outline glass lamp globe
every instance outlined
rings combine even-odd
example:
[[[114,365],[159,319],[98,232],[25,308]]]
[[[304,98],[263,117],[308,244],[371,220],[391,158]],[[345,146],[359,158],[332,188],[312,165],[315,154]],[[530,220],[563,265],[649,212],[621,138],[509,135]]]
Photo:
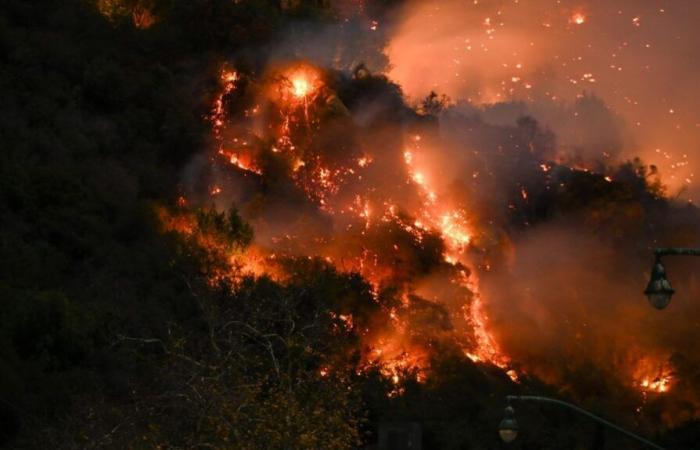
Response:
[[[669,303],[674,292],[675,292],[666,276],[666,271],[659,257],[652,268],[650,279],[644,292],[650,303],[653,307],[660,310],[665,308]]]
[[[512,407],[508,406],[505,410],[505,415],[504,419],[500,422],[499,429],[499,435],[503,442],[508,443],[513,442],[516,438],[518,434],[518,426],[517,422],[514,417],[514,411]]]

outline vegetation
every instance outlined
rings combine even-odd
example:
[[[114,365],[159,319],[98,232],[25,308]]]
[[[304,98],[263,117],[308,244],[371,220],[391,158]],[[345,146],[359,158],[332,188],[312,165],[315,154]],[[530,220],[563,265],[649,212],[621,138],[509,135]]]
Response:
[[[129,16],[144,2],[33,1],[11,0],[0,6],[1,85],[0,134],[3,145],[0,184],[2,233],[0,243],[0,444],[15,448],[155,447],[159,446],[261,448],[350,448],[359,442],[358,425],[363,418],[356,394],[347,389],[348,380],[316,377],[321,353],[342,348],[322,313],[339,294],[329,284],[357,283],[324,270],[315,291],[309,285],[284,287],[269,280],[248,281],[235,296],[225,289],[209,285],[200,270],[204,255],[194,242],[161,232],[155,204],[174,204],[182,168],[207,142],[205,116],[215,81],[212,65],[218,51],[265,43],[282,18],[276,2],[178,1],[152,3],[156,25],[141,31]],[[249,244],[253,232],[233,210],[226,216],[204,209],[197,214],[198,226],[216,234],[228,245],[243,248]]]

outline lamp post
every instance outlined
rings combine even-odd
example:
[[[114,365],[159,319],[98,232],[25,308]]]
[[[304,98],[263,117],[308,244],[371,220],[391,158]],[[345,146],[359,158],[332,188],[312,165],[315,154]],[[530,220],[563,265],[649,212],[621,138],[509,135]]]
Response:
[[[573,404],[551,398],[539,396],[518,396],[510,395],[506,397],[509,405],[505,410],[505,416],[499,426],[499,434],[502,440],[507,443],[512,442],[517,437],[518,431],[518,424],[514,417],[514,410],[510,405],[511,402],[518,401],[529,401],[554,404],[565,407],[581,414],[595,421],[615,430],[652,448],[660,450],[665,449],[644,438],[622,428]]]
[[[517,422],[514,417],[514,410],[511,406],[507,406],[505,410],[505,415],[499,426],[499,434],[501,438],[504,442],[509,443],[515,440],[517,436],[518,432],[518,426]]]
[[[665,308],[669,303],[675,291],[672,287],[666,275],[666,271],[661,259],[662,256],[671,255],[696,256],[700,256],[700,249],[694,248],[657,248],[654,250],[655,260],[651,273],[650,279],[644,292],[653,307],[660,310]]]

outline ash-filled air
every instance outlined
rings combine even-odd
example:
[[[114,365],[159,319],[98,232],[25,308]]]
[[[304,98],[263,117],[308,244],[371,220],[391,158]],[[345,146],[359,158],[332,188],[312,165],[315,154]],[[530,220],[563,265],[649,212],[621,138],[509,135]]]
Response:
[[[430,357],[440,351],[459,351],[474,362],[497,366],[515,382],[524,377],[535,377],[573,396],[610,394],[645,418],[661,418],[664,425],[697,416],[700,399],[693,381],[700,368],[700,358],[689,346],[697,337],[698,263],[668,261],[678,294],[663,315],[651,309],[642,295],[654,247],[698,243],[700,216],[695,207],[671,202],[657,168],[633,157],[634,143],[649,136],[637,134],[626,113],[585,72],[569,101],[554,86],[562,73],[551,63],[562,42],[532,37],[545,20],[563,35],[596,20],[593,7],[570,9],[570,14],[533,20],[537,8],[491,2],[463,8],[452,16],[458,2],[416,2],[381,16],[353,15],[341,26],[319,28],[303,23],[286,32],[281,46],[236,56],[221,62],[217,86],[211,95],[212,147],[191,163],[183,177],[181,206],[163,214],[165,226],[186,233],[197,233],[186,206],[212,204],[221,209],[234,205],[254,230],[253,244],[246,249],[221,249],[229,270],[215,277],[270,276],[283,282],[288,273],[287,259],[319,259],[341,271],[358,274],[368,283],[377,307],[368,312],[351,303],[334,314],[360,336],[360,369],[377,367],[398,386],[393,394],[400,395],[402,377],[430,378]],[[476,56],[458,63],[452,60],[457,29],[464,31],[463,42]],[[344,45],[351,35],[357,37],[349,48]],[[202,245],[216,244],[202,235]],[[503,89],[504,76],[514,85]],[[507,17],[517,26],[505,27]],[[456,63],[460,77],[452,78]]]

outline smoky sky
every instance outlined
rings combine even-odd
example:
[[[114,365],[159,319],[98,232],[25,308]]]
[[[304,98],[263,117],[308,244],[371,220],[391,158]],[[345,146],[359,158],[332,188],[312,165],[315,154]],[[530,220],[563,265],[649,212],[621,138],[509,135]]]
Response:
[[[336,211],[356,195],[371,203],[374,224],[380,223],[387,204],[395,203],[401,211],[416,215],[419,190],[410,180],[403,158],[416,133],[422,133],[421,150],[414,153],[415,163],[439,197],[438,207],[468,211],[474,239],[464,261],[481,283],[481,294],[495,335],[521,372],[588,396],[581,375],[595,366],[597,395],[617,384],[629,388],[665,369],[673,372],[675,413],[665,423],[697,415],[698,393],[692,382],[700,375],[700,358],[686,343],[698,338],[698,324],[687,317],[697,316],[700,281],[686,265],[670,262],[679,295],[662,315],[647,304],[642,293],[651,263],[651,249],[657,245],[690,245],[698,239],[699,215],[676,206],[666,212],[649,212],[646,198],[611,202],[596,198],[579,212],[530,223],[526,217],[513,226],[512,213],[538,200],[537,188],[562,187],[565,179],[547,171],[558,160],[556,171],[569,173],[570,168],[587,168],[614,177],[618,163],[638,156],[658,167],[671,195],[693,196],[692,170],[700,162],[694,150],[700,139],[695,119],[700,110],[693,92],[698,62],[693,59],[698,34],[693,23],[700,15],[700,5],[690,1],[606,1],[572,2],[548,0],[481,1],[412,1],[398,7],[385,23],[359,13],[331,26],[300,22],[287,28],[265,52],[268,72],[297,59],[329,71],[325,106],[344,104],[314,132],[308,152],[335,167],[353,167],[362,155],[374,161],[365,168],[355,168],[363,179],[342,184],[334,218],[298,193],[268,173],[262,179],[231,174],[229,165],[215,165],[210,182],[200,186],[206,193],[214,182],[224,190],[217,200],[223,207],[235,202],[255,227],[257,244],[299,255],[314,256],[326,251],[342,270],[343,260],[367,245],[395,276],[425,298],[452,309],[453,292],[441,292],[447,283],[442,260],[425,269],[415,262],[434,252],[402,245],[400,255],[407,263],[398,268],[397,246],[386,235],[403,233],[386,225],[368,237],[347,225],[352,221]],[[450,96],[452,106],[434,119],[417,119],[410,107],[432,91]],[[236,112],[237,90],[228,101],[230,130],[249,126]],[[201,157],[191,165],[186,184],[196,184],[209,160]],[[353,68],[364,62],[373,76],[354,79]],[[260,101],[259,88],[251,88],[249,109]],[[264,133],[257,138],[261,147],[272,138]],[[531,114],[540,125],[520,121]],[[695,399],[683,406],[684,397]]]
[[[411,1],[404,7],[392,34],[387,50],[391,67],[389,75],[400,84],[408,96],[418,100],[432,90],[448,95],[455,101],[466,101],[478,106],[522,100],[526,108],[559,134],[561,146],[577,147],[582,144],[572,129],[584,127],[610,135],[604,123],[591,124],[590,118],[571,106],[584,94],[598,96],[621,122],[614,141],[605,141],[595,150],[601,158],[604,152],[625,159],[638,156],[659,167],[670,194],[693,200],[700,191],[693,180],[700,163],[698,148],[700,144],[700,105],[697,93],[697,80],[700,73],[697,45],[700,40],[700,3],[692,0],[581,0],[577,1],[555,0],[500,1],[478,0]]]

